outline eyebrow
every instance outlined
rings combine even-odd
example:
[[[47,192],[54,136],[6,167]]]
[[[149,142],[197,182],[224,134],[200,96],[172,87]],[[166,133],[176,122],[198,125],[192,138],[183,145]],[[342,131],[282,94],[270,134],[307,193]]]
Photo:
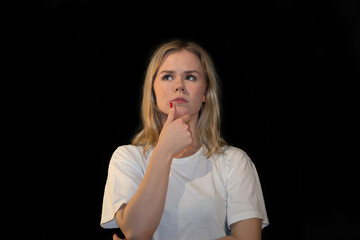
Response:
[[[196,73],[200,75],[200,73],[198,71],[194,70],[191,70],[183,72],[187,74]],[[173,74],[176,72],[174,71],[169,70],[165,70],[160,73],[160,74],[164,73]]]

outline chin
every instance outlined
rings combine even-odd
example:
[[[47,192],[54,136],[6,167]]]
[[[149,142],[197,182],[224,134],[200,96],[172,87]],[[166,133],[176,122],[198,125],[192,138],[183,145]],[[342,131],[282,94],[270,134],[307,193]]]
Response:
[[[190,110],[182,107],[177,107],[176,112],[176,118],[177,118],[181,117],[185,115],[191,115],[191,116],[199,112],[188,111]]]
[[[188,114],[187,111],[177,111],[176,114],[176,118],[178,118]]]

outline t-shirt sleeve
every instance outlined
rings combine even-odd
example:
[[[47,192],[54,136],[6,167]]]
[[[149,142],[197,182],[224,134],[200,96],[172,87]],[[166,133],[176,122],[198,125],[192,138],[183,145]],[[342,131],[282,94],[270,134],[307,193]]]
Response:
[[[255,166],[247,155],[239,149],[231,151],[228,155],[228,164],[227,187],[227,218],[228,228],[232,224],[239,221],[252,218],[258,218],[262,219],[262,226],[263,228],[269,224],[260,182]]]
[[[117,228],[119,227],[116,220],[115,215],[118,210],[124,203],[128,203],[137,190],[144,175],[141,164],[139,160],[139,152],[133,151],[131,146],[122,146],[115,150],[110,161],[108,171],[108,175],[105,187],[103,201],[101,220],[100,225],[104,228]]]

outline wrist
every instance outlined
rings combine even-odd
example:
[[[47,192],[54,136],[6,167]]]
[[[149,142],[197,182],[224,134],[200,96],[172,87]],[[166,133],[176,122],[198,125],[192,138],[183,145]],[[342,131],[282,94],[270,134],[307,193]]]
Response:
[[[162,159],[163,162],[167,162],[171,163],[174,155],[171,151],[171,150],[160,144],[157,144],[154,148],[153,152],[152,153],[152,159],[153,158],[158,159]],[[155,157],[153,157],[153,156],[157,156]]]
[[[167,158],[172,158],[174,154],[172,150],[173,150],[171,146],[167,140],[162,138],[161,134],[154,148],[153,153],[155,152],[158,153],[162,153],[160,154]]]

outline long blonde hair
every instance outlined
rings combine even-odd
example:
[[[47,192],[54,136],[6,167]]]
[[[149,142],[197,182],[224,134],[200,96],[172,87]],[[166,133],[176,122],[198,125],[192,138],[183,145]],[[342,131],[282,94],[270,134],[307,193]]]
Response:
[[[206,99],[201,108],[199,114],[197,129],[200,141],[205,147],[207,157],[210,157],[214,153],[223,153],[222,147],[226,145],[226,143],[220,133],[220,109],[219,96],[220,92],[219,85],[219,81],[212,61],[209,55],[202,47],[195,43],[176,40],[161,45],[154,53],[148,66],[144,83],[141,109],[142,129],[133,139],[132,144],[137,145],[144,146],[144,153],[152,147],[156,145],[163,126],[162,118],[163,114],[158,108],[156,104],[156,98],[153,86],[154,79],[156,78],[159,68],[164,58],[171,53],[185,49],[199,57],[203,68],[207,86]]]

